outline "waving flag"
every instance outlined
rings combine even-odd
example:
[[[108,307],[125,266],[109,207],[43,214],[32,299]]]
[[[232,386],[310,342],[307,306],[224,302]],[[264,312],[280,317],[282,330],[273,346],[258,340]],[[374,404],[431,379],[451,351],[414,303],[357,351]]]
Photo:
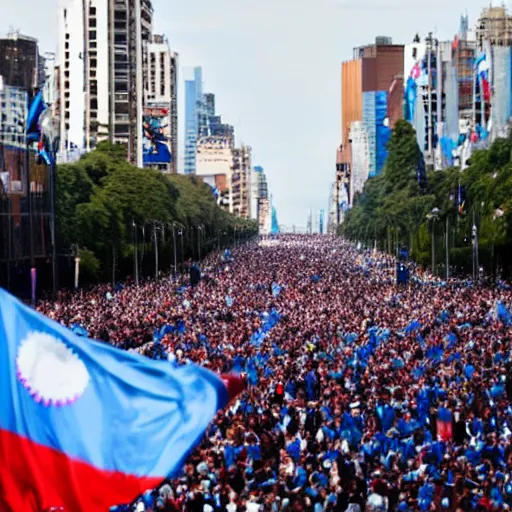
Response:
[[[179,471],[188,453],[200,439],[217,410],[225,406],[231,394],[242,390],[241,380],[230,376],[223,379],[195,364],[175,368],[167,362],[150,360],[79,336],[34,311],[0,288],[0,510],[38,512],[61,506],[68,512],[105,512],[113,505],[130,502],[142,492],[159,484],[162,479]]]

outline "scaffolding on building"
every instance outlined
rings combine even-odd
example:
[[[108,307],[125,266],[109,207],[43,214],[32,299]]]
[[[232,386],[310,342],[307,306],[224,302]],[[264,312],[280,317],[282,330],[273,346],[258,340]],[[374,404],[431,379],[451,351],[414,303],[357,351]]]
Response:
[[[477,24],[476,33],[479,49],[482,49],[485,41],[487,41],[493,46],[512,46],[512,16],[508,14],[506,7],[504,6],[485,8],[480,16]]]

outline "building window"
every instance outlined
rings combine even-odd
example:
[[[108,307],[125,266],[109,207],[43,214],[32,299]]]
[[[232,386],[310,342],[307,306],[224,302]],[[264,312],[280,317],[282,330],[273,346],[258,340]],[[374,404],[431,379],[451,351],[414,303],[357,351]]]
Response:
[[[96,110],[98,107],[98,102],[97,98],[92,98],[90,101],[90,106],[91,110]]]
[[[89,28],[96,28],[96,19],[92,18],[90,18],[89,21]]]
[[[115,127],[115,133],[116,135],[127,134],[129,133],[129,129],[128,125],[122,125],[116,124]]]
[[[89,40],[96,40],[96,31],[89,31]]]
[[[95,42],[90,42],[89,47],[92,49],[96,49],[97,47],[97,43]]]
[[[96,16],[96,7],[90,6],[89,9],[89,15],[92,16]]]
[[[128,92],[128,84],[125,82],[115,82],[114,91],[117,93],[124,92]]]
[[[91,58],[90,62],[91,68],[96,68],[97,66],[97,59],[95,58]]]

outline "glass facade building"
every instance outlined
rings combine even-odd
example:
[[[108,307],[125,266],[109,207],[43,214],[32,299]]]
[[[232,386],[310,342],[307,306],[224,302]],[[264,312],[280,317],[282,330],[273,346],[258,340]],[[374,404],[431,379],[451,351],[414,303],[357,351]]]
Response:
[[[202,67],[190,68],[185,70],[185,151],[184,170],[185,174],[194,174],[196,171],[196,155],[199,126],[200,113],[202,109],[203,98],[202,87]]]

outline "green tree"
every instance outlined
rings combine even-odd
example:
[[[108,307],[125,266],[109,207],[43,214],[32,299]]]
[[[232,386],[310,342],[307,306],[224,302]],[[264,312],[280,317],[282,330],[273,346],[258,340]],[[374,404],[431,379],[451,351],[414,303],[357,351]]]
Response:
[[[167,176],[152,169],[139,169],[126,162],[126,148],[105,142],[73,164],[60,165],[57,169],[56,184],[57,237],[59,251],[83,254],[85,263],[91,269],[86,273],[91,280],[122,278],[131,272],[133,260],[134,222],[138,235],[139,255],[150,255],[147,259],[153,261],[154,240],[152,236],[157,231],[161,265],[171,264],[173,252],[171,230],[173,223],[178,223],[186,228],[185,257],[196,255],[198,242],[203,256],[216,245],[220,234],[227,233],[222,239],[223,243],[230,243],[236,234],[239,241],[257,233],[257,223],[236,218],[220,209],[209,187],[198,178],[185,176]],[[144,229],[147,237],[140,233]]]

